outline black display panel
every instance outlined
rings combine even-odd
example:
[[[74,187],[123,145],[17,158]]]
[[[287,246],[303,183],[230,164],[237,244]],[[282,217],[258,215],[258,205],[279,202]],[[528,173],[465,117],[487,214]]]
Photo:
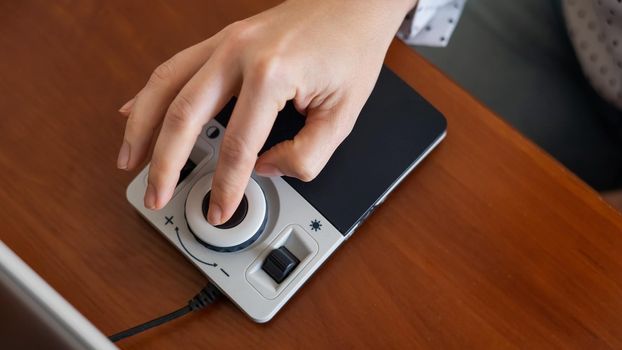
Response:
[[[387,68],[383,67],[376,85],[371,95],[363,109],[352,132],[338,148],[317,178],[307,183],[288,177],[283,178],[342,233],[346,235],[358,221],[364,219],[374,205],[412,166],[431,147],[441,138],[446,129],[446,122],[443,116],[395,74]],[[290,101],[279,114],[262,152],[284,140],[291,139],[304,125],[305,117],[297,112]],[[226,127],[236,100],[232,100],[215,119]]]

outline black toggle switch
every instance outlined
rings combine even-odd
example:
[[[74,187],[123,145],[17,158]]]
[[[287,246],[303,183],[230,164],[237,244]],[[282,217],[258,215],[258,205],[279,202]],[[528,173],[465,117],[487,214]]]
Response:
[[[284,245],[271,251],[262,265],[262,269],[274,280],[278,283],[281,283],[296,267],[300,262]]]

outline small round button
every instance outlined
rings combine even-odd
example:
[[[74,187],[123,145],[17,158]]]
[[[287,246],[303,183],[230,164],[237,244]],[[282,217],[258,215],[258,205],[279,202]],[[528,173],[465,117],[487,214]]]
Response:
[[[220,131],[218,127],[215,126],[211,126],[207,128],[205,132],[207,137],[211,139],[214,139],[218,137],[220,133]]]
[[[210,249],[221,252],[231,252],[238,251],[247,247],[257,240],[263,231],[267,217],[267,208],[265,196],[259,185],[251,178],[245,192],[242,200],[231,219],[221,225],[213,226],[206,219],[211,191],[213,173],[209,173],[197,181],[190,190],[185,205],[185,213],[188,227],[199,243]]]

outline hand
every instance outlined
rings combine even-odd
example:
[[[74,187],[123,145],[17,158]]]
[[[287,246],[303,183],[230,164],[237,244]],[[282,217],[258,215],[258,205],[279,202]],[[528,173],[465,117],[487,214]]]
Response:
[[[288,175],[308,182],[318,174],[338,146],[350,132],[377,79],[388,46],[407,12],[414,7],[416,0],[289,0],[278,6],[252,17],[232,24],[210,38],[180,52],[158,67],[142,90],[119,110],[128,117],[123,144],[118,159],[118,168],[131,170],[144,161],[155,130],[162,124],[151,161],[144,206],[153,210],[160,209],[170,200],[182,168],[203,126],[220,111],[232,96],[239,96],[223,139],[214,179],[208,217],[210,224],[217,225],[228,220],[239,204],[253,169],[261,176]],[[306,116],[305,126],[294,139],[278,144],[257,158],[278,113],[290,99],[297,110]]]

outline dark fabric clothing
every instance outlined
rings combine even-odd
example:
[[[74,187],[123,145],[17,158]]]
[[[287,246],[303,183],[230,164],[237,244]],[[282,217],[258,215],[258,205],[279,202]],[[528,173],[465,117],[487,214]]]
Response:
[[[461,19],[447,48],[415,48],[481,101],[565,165],[597,190],[606,190],[622,187],[622,112],[606,102],[590,87],[582,72],[567,34],[559,0],[468,0]]]

